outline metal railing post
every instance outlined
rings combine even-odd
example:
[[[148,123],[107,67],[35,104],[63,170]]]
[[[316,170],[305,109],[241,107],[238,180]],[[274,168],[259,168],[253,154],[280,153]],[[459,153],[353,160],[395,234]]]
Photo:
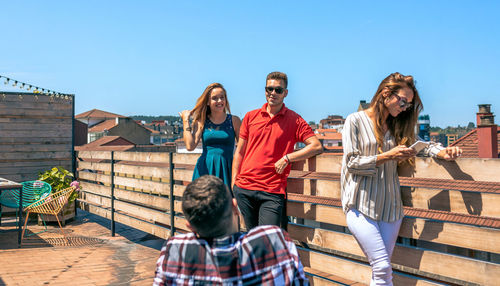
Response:
[[[111,221],[111,236],[114,237],[115,235],[115,228],[114,211],[115,213],[114,204],[114,159],[114,151],[111,151],[111,170],[110,174],[111,178]]]
[[[72,163],[72,167],[71,165],[73,176],[73,180],[77,180],[76,165],[76,161],[75,142],[75,96],[73,95],[69,97],[72,99],[72,141],[71,145]],[[74,206],[75,218],[77,215],[77,206],[78,204],[75,199],[75,208]]]
[[[174,223],[175,219],[174,202],[174,169],[173,156],[173,152],[169,152],[169,173],[170,193],[170,197],[169,195],[170,203],[170,219],[171,233],[171,237],[175,235],[175,230]]]

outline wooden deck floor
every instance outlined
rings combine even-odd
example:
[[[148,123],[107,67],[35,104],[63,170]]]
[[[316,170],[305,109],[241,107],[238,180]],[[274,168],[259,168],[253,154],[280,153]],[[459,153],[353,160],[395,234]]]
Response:
[[[49,231],[31,236],[24,240],[22,249],[17,247],[17,232],[0,233],[0,285],[151,285],[154,276],[155,264],[164,241],[146,233],[117,223],[115,237],[111,237],[108,220],[83,211],[79,209],[77,217],[64,228],[69,237],[69,241],[63,239],[59,229],[54,225],[49,225]],[[14,228],[14,219],[3,219],[1,229]],[[36,232],[43,229],[35,224],[31,224],[28,228]]]

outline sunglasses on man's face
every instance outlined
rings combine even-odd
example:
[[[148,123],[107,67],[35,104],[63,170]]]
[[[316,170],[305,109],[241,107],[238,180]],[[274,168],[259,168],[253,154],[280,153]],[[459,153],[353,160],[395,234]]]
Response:
[[[391,93],[398,99],[398,105],[402,108],[406,110],[412,107],[412,103],[407,101],[407,99],[401,97],[395,93]]]
[[[266,86],[265,88],[266,92],[271,93],[274,91],[277,93],[275,94],[281,94],[283,93],[285,89],[281,87],[276,87]]]

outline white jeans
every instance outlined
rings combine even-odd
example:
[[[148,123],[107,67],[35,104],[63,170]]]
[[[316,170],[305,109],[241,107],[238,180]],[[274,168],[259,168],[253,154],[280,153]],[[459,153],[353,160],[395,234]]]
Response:
[[[393,285],[392,280],[392,275],[391,258],[399,231],[402,219],[392,222],[375,221],[367,217],[355,209],[349,209],[346,215],[347,226],[356,239],[367,258],[372,268],[372,278],[369,286],[380,285]]]

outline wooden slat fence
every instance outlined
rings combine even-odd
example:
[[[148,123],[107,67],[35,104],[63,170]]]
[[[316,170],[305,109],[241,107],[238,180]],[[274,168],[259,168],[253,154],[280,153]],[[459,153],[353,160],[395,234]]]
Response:
[[[415,172],[412,177],[401,177],[402,192],[405,209],[405,217],[399,234],[400,238],[393,255],[394,277],[394,285],[430,285],[434,284],[479,285],[498,285],[500,274],[500,214],[497,203],[500,198],[500,160],[492,159],[461,159],[455,162],[445,162],[427,158],[418,158]],[[298,219],[288,227],[288,232],[304,246],[300,254],[304,266],[312,269],[317,281],[320,272],[325,278],[329,275],[338,276],[351,281],[343,281],[344,284],[369,283],[371,272],[363,253],[352,235],[348,232],[340,200],[340,174],[342,157],[325,154],[300,163],[295,163],[288,183],[289,200],[287,214]]]
[[[35,180],[40,172],[47,170],[55,166],[61,166],[72,171],[73,147],[73,132],[74,100],[73,96],[62,98],[30,93],[0,92],[0,176],[15,181]]]
[[[500,212],[498,208],[500,193],[500,160],[490,159],[461,159],[455,162],[442,162],[427,158],[418,158],[413,177],[401,177],[405,215],[393,257],[394,285],[497,285],[500,280]],[[87,152],[78,152],[78,175],[83,190],[80,205],[83,209],[110,218],[113,214],[116,221],[164,238],[176,233],[187,231],[181,211],[180,197],[191,177],[193,168],[198,156],[190,154],[131,152]],[[288,231],[299,247],[299,255],[313,285],[363,285],[369,283],[371,270],[360,248],[347,228],[340,202],[340,177],[341,157],[325,154],[293,165],[288,184],[288,195],[287,213],[291,221],[288,226]],[[114,212],[111,207],[111,197],[114,193]]]

